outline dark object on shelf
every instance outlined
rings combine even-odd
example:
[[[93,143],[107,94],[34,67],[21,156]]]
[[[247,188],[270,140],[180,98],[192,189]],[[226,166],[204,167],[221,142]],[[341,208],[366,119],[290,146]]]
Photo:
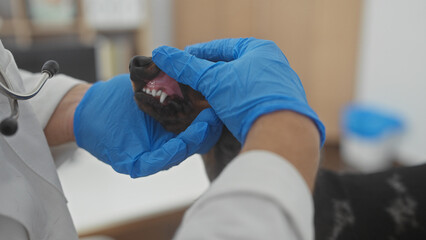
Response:
[[[94,82],[97,81],[95,55],[95,48],[92,46],[88,46],[76,43],[62,43],[53,42],[49,43],[35,44],[27,48],[17,48],[19,47],[9,45],[5,47],[11,51],[19,68],[35,73],[39,72],[41,65],[49,59],[55,59],[61,66],[61,73],[72,77],[90,82]]]

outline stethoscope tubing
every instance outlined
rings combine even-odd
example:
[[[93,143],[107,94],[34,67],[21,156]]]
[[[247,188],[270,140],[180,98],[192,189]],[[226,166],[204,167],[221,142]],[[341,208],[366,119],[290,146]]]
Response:
[[[12,99],[19,100],[27,100],[33,97],[38,94],[38,93],[44,85],[49,78],[51,78],[50,74],[46,71],[47,72],[42,72],[41,77],[39,81],[32,91],[31,91],[27,93],[19,93],[13,90],[11,86],[10,81],[5,77],[7,84],[8,82],[8,86],[5,86],[0,80],[0,91],[8,97]],[[6,75],[2,72],[0,73],[4,76]],[[0,71],[2,71],[1,68]]]
[[[32,91],[25,93],[19,93],[14,90],[10,80],[1,67],[0,70],[0,92],[5,95],[9,99],[11,114],[8,118],[3,119],[0,123],[0,131],[3,135],[8,136],[14,135],[16,133],[18,126],[17,122],[19,115],[19,107],[18,100],[27,100],[37,95],[48,79],[54,76],[59,70],[59,66],[57,62],[52,60],[48,60],[42,67],[41,76],[39,81]]]

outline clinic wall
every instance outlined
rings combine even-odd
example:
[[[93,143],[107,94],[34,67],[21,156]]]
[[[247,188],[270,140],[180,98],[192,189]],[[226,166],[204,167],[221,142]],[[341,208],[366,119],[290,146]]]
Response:
[[[150,3],[151,14],[152,42],[152,50],[160,46],[164,45],[173,46],[174,44],[174,30],[173,25],[174,15],[173,6],[174,8],[173,0],[151,0]]]
[[[399,158],[409,164],[415,164],[426,160],[426,35],[426,1],[420,0],[401,1],[397,0],[365,0],[364,5],[360,52],[355,97],[359,102],[371,104],[395,111],[405,118],[406,124],[406,132],[398,149]]]

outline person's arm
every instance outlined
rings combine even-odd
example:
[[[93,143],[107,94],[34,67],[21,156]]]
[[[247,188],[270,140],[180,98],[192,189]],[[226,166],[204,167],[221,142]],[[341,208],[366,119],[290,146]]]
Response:
[[[63,74],[59,74],[50,79],[49,79],[37,95],[29,101],[39,122],[45,133],[48,142],[51,147],[73,141],[74,138],[72,130],[72,125],[73,115],[75,108],[87,89],[91,86],[85,82]],[[24,70],[20,70],[20,74],[22,78],[24,87],[28,91],[33,88],[34,83],[38,82],[41,74],[35,73],[31,73]]]
[[[261,116],[249,131],[246,142],[240,155],[229,164],[217,179],[213,182],[211,187],[190,209],[186,214],[183,222],[175,239],[204,239],[214,239],[218,237],[226,239],[236,236],[240,239],[313,239],[314,231],[312,219],[313,215],[313,205],[311,193],[318,164],[319,152],[319,136],[314,123],[308,118],[290,111],[281,111]]]
[[[273,152],[281,156],[291,163],[300,173],[308,185],[311,191],[313,191],[314,183],[318,167],[319,155],[319,135],[315,124],[308,118],[295,112],[287,111],[279,111],[274,113],[268,114],[261,117],[254,123],[247,136],[246,142],[242,149],[242,153],[252,150],[264,150]]]
[[[45,135],[50,146],[54,146],[62,144],[76,140],[73,132],[73,121],[75,110],[77,106],[80,102],[84,95],[91,85],[89,84],[79,84],[70,89],[62,99],[57,106],[50,118],[44,130]]]

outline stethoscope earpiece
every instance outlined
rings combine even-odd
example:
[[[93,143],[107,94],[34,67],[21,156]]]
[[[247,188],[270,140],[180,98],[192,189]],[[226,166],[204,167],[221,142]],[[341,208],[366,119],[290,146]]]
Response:
[[[49,73],[49,74],[51,77],[57,73],[59,72],[59,65],[56,61],[52,60],[49,60],[43,64],[41,71],[42,73],[45,72]]]

